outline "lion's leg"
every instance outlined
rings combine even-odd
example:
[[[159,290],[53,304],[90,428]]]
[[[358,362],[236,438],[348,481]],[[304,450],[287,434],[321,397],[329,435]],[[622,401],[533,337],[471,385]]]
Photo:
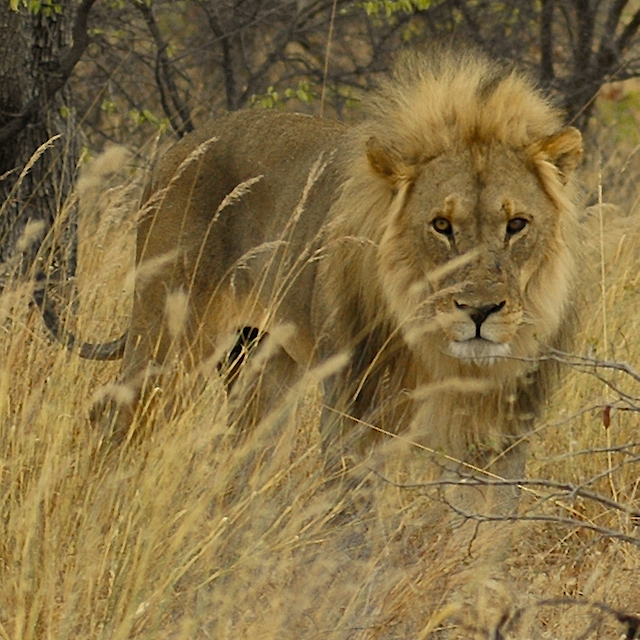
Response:
[[[342,474],[356,468],[365,460],[369,464],[376,464],[385,457],[391,436],[386,434],[396,434],[404,429],[410,416],[411,409],[406,396],[389,381],[384,370],[372,370],[363,380],[347,369],[328,379],[324,384],[325,398],[320,426],[325,463],[325,470],[328,475]]]
[[[289,392],[300,377],[300,367],[281,345],[271,343],[268,335],[258,338],[256,334],[245,332],[242,336],[250,336],[249,353],[234,357],[235,350],[246,348],[239,342],[230,356],[233,360],[226,374],[226,380],[231,407],[230,425],[241,441],[262,421],[276,412],[286,412],[295,401]]]
[[[433,503],[434,508],[441,512],[441,529],[447,541],[444,553],[447,557],[456,558],[458,567],[447,580],[449,591],[455,594],[460,606],[461,616],[475,615],[478,610],[495,617],[514,603],[511,599],[515,593],[509,577],[506,560],[512,548],[513,541],[525,525],[518,518],[518,508],[521,492],[515,481],[523,478],[525,465],[526,447],[523,443],[489,465],[489,459],[476,458],[473,465],[485,469],[491,476],[481,472],[474,472],[467,466],[453,467],[443,472],[439,479],[446,483],[441,489],[439,496]]]
[[[328,477],[341,476],[356,465],[360,459],[359,446],[365,437],[365,428],[361,423],[362,416],[356,414],[355,407],[348,389],[342,388],[340,377],[336,379],[326,381],[324,385],[324,400],[320,425],[320,429],[325,472]]]
[[[236,342],[224,360],[218,364],[218,369],[223,376],[227,392],[231,393],[234,385],[243,369],[243,365],[247,363],[247,357],[257,348],[264,337],[257,328],[247,326],[239,330]]]
[[[228,480],[223,491],[225,501],[234,499],[243,491],[267,481],[272,476],[274,468],[279,468],[290,459],[296,434],[290,420],[297,406],[297,397],[295,387],[301,376],[301,366],[279,345],[269,345],[269,336],[263,336],[262,344],[253,346],[253,352],[246,353],[242,363],[238,363],[237,357],[227,372],[232,374],[232,379],[226,378],[229,400],[229,435],[233,449],[232,463],[227,475]]]
[[[132,435],[132,430],[138,432],[144,429],[159,400],[165,401],[171,392],[172,381],[166,370],[171,354],[184,347],[187,336],[186,330],[178,334],[170,330],[167,318],[167,293],[162,278],[156,278],[136,291],[131,323],[121,369],[116,384],[92,407],[90,415],[92,422],[100,424],[104,429],[110,441],[116,444]]]
[[[481,456],[472,457],[468,464],[443,463],[436,461],[437,465],[443,467],[442,478],[449,483],[444,493],[444,499],[462,519],[469,519],[489,521],[498,521],[516,517],[521,493],[516,481],[524,478],[527,444],[523,442],[503,454],[498,454],[494,451]]]

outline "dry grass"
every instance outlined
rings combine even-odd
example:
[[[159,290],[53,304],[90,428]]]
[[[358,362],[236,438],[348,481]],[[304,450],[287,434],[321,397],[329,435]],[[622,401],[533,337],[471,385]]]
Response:
[[[320,399],[311,381],[302,399],[293,398],[235,447],[227,424],[225,397],[215,376],[174,421],[158,415],[155,433],[140,443],[106,454],[100,450],[101,434],[91,428],[85,416],[95,391],[116,376],[118,364],[81,361],[50,341],[37,314],[28,311],[29,288],[18,283],[0,299],[2,319],[0,389],[0,633],[2,640],[78,638],[140,639],[429,638],[619,638],[627,627],[608,610],[591,606],[597,603],[640,615],[640,538],[631,515],[594,500],[538,486],[524,498],[521,521],[507,526],[515,540],[501,567],[482,564],[482,546],[495,546],[495,527],[472,541],[473,522],[462,526],[424,487],[402,488],[372,475],[345,498],[322,475],[317,426]],[[625,505],[638,504],[638,460],[637,413],[620,410],[620,396],[592,375],[573,369],[547,411],[533,440],[529,476],[579,485]],[[79,277],[79,330],[86,340],[114,338],[126,327],[131,298],[136,183],[104,191],[108,166],[79,184],[83,210]],[[614,242],[606,267],[605,304],[595,312],[579,341],[579,351],[589,345],[599,358],[640,364],[638,305],[640,259],[635,219],[628,219],[628,232]],[[393,481],[414,485],[422,480],[419,452],[384,472]],[[639,396],[637,379],[600,368],[596,372],[613,379],[626,393]],[[636,539],[635,544],[579,526],[580,522]],[[613,406],[608,429],[603,426],[603,406]]]

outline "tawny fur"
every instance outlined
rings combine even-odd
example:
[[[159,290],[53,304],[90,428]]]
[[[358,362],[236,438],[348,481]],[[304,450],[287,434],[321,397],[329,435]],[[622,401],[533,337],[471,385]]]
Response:
[[[138,239],[140,275],[136,286],[133,319],[120,380],[144,398],[150,386],[161,387],[175,355],[193,366],[208,358],[218,358],[238,330],[247,325],[271,334],[280,324],[290,327],[287,339],[279,341],[271,375],[286,387],[303,371],[335,355],[349,353],[348,363],[326,381],[323,441],[334,462],[351,451],[365,452],[373,441],[368,423],[396,433],[403,430],[426,446],[463,460],[476,459],[479,452],[499,453],[525,430],[542,403],[551,364],[537,361],[548,345],[562,347],[571,333],[572,292],[579,234],[572,174],[581,154],[580,133],[563,125],[561,113],[525,77],[478,54],[437,50],[400,57],[394,72],[366,102],[369,114],[362,124],[353,127],[299,115],[253,111],[225,115],[182,141],[161,159],[152,180]],[[166,304],[175,291],[185,292],[190,303],[183,331],[168,327]],[[121,408],[117,431],[125,432],[136,409],[136,404]],[[274,393],[268,392],[258,414],[274,402]],[[478,308],[488,316],[478,324]]]

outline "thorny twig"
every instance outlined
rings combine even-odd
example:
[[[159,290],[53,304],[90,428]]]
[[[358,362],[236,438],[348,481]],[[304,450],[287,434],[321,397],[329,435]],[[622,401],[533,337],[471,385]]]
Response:
[[[635,536],[631,536],[622,532],[597,525],[584,521],[552,515],[522,515],[518,514],[504,515],[489,515],[477,513],[473,513],[463,510],[449,502],[446,502],[447,506],[459,516],[467,520],[474,521],[480,524],[488,522],[547,522],[564,526],[589,530],[599,534],[606,538],[617,539],[634,545],[640,547],[640,538]]]
[[[556,501],[561,499],[572,500],[579,498],[593,502],[628,515],[634,523],[640,522],[640,510],[631,507],[577,485],[541,479],[522,479],[502,480],[459,474],[459,478],[444,478],[428,482],[407,484],[394,482],[372,469],[374,474],[387,483],[398,488],[413,490],[456,486],[473,488],[482,487],[535,487],[552,489],[560,493],[545,497]],[[530,515],[514,513],[508,514],[488,514],[467,512],[441,498],[449,508],[464,519],[480,523],[489,522],[540,521],[556,523],[560,525],[591,530],[608,538],[618,539],[640,547],[640,537],[630,535],[582,520],[552,515]],[[634,461],[640,460],[639,456]]]
[[[574,598],[553,598],[551,599],[541,600],[531,605],[519,607],[511,614],[505,613],[497,625],[487,637],[491,637],[497,640],[504,640],[506,633],[512,632],[527,613],[543,607],[558,607],[563,606],[586,607],[597,610],[616,619],[621,624],[626,626],[625,640],[635,640],[640,637],[640,617],[612,607],[604,603]],[[598,623],[594,621],[591,626],[594,631]],[[579,637],[587,637],[584,633]]]

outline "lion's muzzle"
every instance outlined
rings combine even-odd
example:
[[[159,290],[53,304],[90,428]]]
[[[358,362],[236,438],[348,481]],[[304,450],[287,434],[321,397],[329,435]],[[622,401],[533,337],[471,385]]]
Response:
[[[487,338],[483,335],[482,328],[486,320],[493,314],[500,312],[504,307],[506,303],[504,300],[497,304],[491,304],[475,307],[454,300],[455,307],[467,313],[475,326],[475,334],[472,338]]]
[[[512,343],[523,315],[519,309],[515,309],[504,300],[494,303],[472,303],[458,299],[452,299],[453,310],[447,314],[447,320],[443,328],[449,340],[448,351],[451,356],[461,359],[469,359],[479,364],[492,364],[496,358],[503,357],[510,354]]]

